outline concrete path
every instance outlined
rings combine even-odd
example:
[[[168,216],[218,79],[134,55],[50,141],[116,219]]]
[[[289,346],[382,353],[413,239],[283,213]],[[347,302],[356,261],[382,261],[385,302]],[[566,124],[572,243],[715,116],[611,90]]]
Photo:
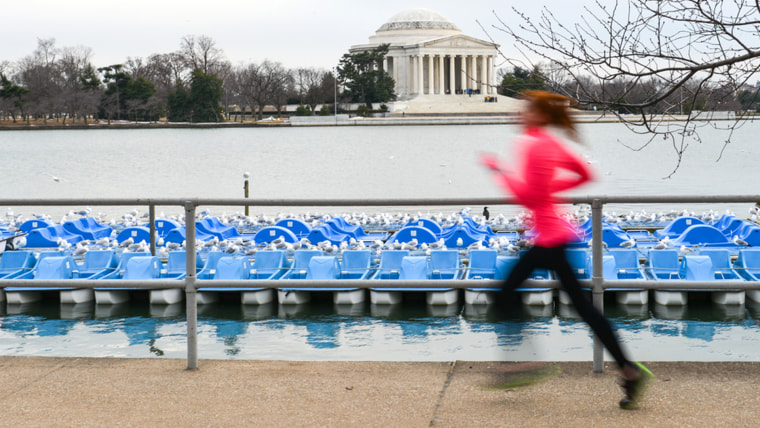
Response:
[[[107,426],[218,427],[256,426],[261,427],[582,427],[757,427],[760,410],[760,363],[648,363],[657,378],[641,410],[623,411],[616,405],[622,395],[612,366],[602,374],[593,374],[591,362],[559,363],[560,375],[518,391],[490,391],[482,389],[499,374],[531,363],[446,362],[313,362],[200,360],[199,370],[187,371],[185,360],[145,359],[0,357],[0,409],[0,427],[103,427]]]

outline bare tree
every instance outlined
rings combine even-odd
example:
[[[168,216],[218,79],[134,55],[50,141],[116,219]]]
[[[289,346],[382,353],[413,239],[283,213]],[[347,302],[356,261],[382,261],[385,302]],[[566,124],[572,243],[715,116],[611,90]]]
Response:
[[[313,114],[317,105],[325,102],[327,98],[322,90],[323,75],[328,71],[313,68],[299,68],[294,71],[293,76],[295,80],[295,88],[298,94],[301,103],[309,106]]]
[[[198,69],[207,74],[217,74],[218,70],[225,62],[223,50],[216,47],[215,41],[210,37],[203,35],[197,37],[192,35],[188,35],[182,38],[180,52],[186,64],[190,71]]]
[[[261,118],[263,114],[263,110],[266,105],[279,104],[281,98],[281,94],[287,92],[287,85],[290,78],[288,71],[282,65],[282,64],[266,60],[260,64],[252,63],[246,66],[241,66],[236,72],[236,87],[244,105],[250,108],[253,116],[258,112],[258,117]]]
[[[695,120],[694,114],[679,122],[669,121],[667,116],[685,114],[700,107],[716,106],[719,101],[723,107],[735,107],[732,103],[724,103],[728,94],[735,96],[740,89],[745,88],[760,70],[760,47],[756,41],[760,18],[760,2],[745,0],[721,0],[711,1],[689,0],[627,0],[610,2],[596,1],[594,7],[586,7],[581,22],[569,23],[546,7],[537,20],[513,8],[520,24],[510,26],[500,19],[496,27],[512,39],[528,61],[546,61],[552,70],[549,78],[562,76],[563,80],[549,82],[550,86],[578,100],[581,106],[594,107],[615,113],[634,130],[650,134],[653,138],[643,146],[634,149],[641,150],[658,136],[670,139],[677,159],[673,173],[677,170],[689,142],[700,137],[697,131],[700,126],[720,126],[708,121]],[[730,133],[743,122],[739,121],[724,125],[729,134],[726,144],[730,144]],[[619,113],[635,113],[634,118]]]
[[[81,47],[68,47],[61,49],[58,64],[62,80],[61,95],[62,105],[66,114],[74,119],[79,115],[87,124],[87,116],[96,112],[99,101],[100,93],[98,89],[99,81],[91,81],[95,76],[95,72],[90,60],[92,53],[91,48],[79,46]],[[67,117],[63,116],[64,125]]]
[[[38,46],[32,55],[26,57],[18,62],[18,80],[29,89],[28,100],[28,111],[34,115],[43,118],[45,124],[49,115],[62,111],[61,105],[61,77],[56,60],[57,50],[55,46],[55,39],[38,39]],[[27,123],[30,117],[27,116]]]

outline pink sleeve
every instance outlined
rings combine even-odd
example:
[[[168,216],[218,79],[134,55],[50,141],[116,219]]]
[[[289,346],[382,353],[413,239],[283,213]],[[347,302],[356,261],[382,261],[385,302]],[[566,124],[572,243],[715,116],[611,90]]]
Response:
[[[573,153],[567,150],[559,144],[557,144],[558,148],[557,153],[557,157],[555,165],[557,169],[563,169],[572,173],[569,177],[567,175],[555,178],[552,182],[550,191],[552,194],[573,188],[592,180],[592,173],[583,160]]]

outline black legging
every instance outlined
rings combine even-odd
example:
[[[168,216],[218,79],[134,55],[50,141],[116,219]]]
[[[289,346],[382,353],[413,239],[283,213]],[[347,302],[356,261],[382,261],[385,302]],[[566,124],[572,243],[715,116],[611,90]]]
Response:
[[[536,268],[553,270],[558,276],[562,286],[569,296],[578,313],[597,336],[616,361],[620,368],[632,364],[625,356],[609,321],[582,293],[582,289],[567,260],[565,253],[565,245],[556,247],[546,247],[534,246],[522,256],[502,286],[502,298],[512,294],[530,275]]]

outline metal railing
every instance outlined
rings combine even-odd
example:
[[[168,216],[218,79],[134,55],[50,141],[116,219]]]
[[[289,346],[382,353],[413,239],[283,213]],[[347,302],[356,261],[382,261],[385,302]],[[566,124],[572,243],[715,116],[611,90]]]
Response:
[[[100,280],[76,279],[66,280],[0,279],[0,288],[13,287],[107,288],[156,289],[181,288],[185,290],[187,329],[187,369],[198,369],[197,318],[197,288],[271,288],[275,283],[277,288],[378,288],[378,281],[360,280],[244,280],[203,280],[200,286],[196,275],[196,251],[186,251],[186,277],[182,279],[160,279],[148,281],[132,280]],[[500,198],[424,199],[405,200],[393,199],[356,199],[336,200],[314,199],[199,199],[178,198],[170,199],[0,199],[0,206],[148,206],[151,254],[156,254],[155,206],[179,206],[184,208],[186,219],[195,219],[198,206],[316,207],[459,206],[487,206],[514,205],[515,201]],[[603,206],[612,203],[644,204],[655,203],[755,203],[760,201],[760,195],[680,196],[591,196],[566,198],[567,204],[590,204],[592,213],[592,279],[579,281],[582,285],[591,289],[594,305],[603,313],[604,289],[728,290],[760,290],[760,282],[740,281],[690,281],[676,280],[660,281],[628,279],[624,280],[604,280],[601,260],[603,253],[602,230]],[[427,281],[395,280],[382,282],[382,289],[418,288],[465,289],[499,288],[501,280],[460,280]],[[603,372],[603,346],[595,335],[593,347],[593,368],[595,372]],[[520,288],[561,288],[558,281],[542,281],[528,280]],[[186,248],[195,248],[195,221],[186,221]]]

